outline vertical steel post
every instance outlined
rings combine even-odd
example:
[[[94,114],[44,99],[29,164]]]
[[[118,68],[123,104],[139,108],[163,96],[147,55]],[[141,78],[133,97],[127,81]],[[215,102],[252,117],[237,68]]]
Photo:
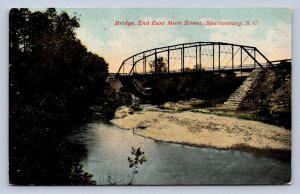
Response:
[[[219,68],[219,74],[220,72],[220,67],[221,63],[220,58],[221,53],[220,50],[221,46],[220,48],[220,44],[219,42],[218,49],[218,56],[219,54],[218,58]]]
[[[232,71],[234,68],[234,45],[232,45]]]
[[[168,46],[168,70],[167,70],[169,74],[170,61],[170,48]]]
[[[155,48],[155,75],[157,72],[157,53]]]
[[[214,70],[214,54],[215,56],[214,51],[214,43],[212,44],[213,48],[213,53],[212,58],[213,56],[212,60],[213,58],[213,72]]]
[[[143,71],[145,75],[146,73],[146,64],[145,57],[145,53],[143,53]]]
[[[240,49],[241,51],[240,55],[241,61],[240,59],[241,65],[240,63],[241,69],[241,74],[242,72],[242,53],[243,47],[241,45]]]
[[[183,65],[182,56],[182,47],[180,50],[180,57],[181,63],[181,67],[180,71],[182,72],[183,67],[182,69]]]
[[[147,57],[145,57],[145,75],[147,72]]]
[[[199,69],[201,72],[202,60],[201,58],[202,56],[201,44],[199,50],[199,55],[200,65],[200,69]]]
[[[198,47],[196,45],[196,55],[195,53],[196,58],[196,62],[195,66],[196,72],[198,69],[198,63],[197,65],[198,61]]]
[[[185,69],[184,71],[185,66],[184,61],[185,63],[184,58],[184,43],[183,46],[182,51],[183,55],[182,53],[183,59],[182,58],[183,68],[182,70],[184,73]]]

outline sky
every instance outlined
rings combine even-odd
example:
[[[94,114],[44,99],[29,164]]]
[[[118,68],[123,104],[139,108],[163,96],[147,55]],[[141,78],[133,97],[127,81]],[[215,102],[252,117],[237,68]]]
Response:
[[[116,73],[123,60],[139,52],[157,47],[165,46],[189,42],[196,42],[200,41],[207,42],[211,41],[216,42],[225,42],[253,46],[257,47],[269,60],[275,60],[291,58],[291,35],[292,10],[288,8],[169,8],[171,9],[163,8],[119,8],[80,8],[76,9],[59,9],[59,11],[67,11],[68,14],[80,16],[80,27],[76,30],[77,38],[92,52],[97,54],[105,59],[109,64],[109,71]],[[193,22],[201,22],[205,24],[207,21],[222,22],[241,22],[242,25],[179,25],[173,26],[167,25],[167,21],[180,21],[184,23],[186,20]],[[154,21],[166,22],[164,25],[137,25],[139,21],[150,21],[150,24]],[[115,25],[116,21],[123,22],[134,22],[136,25]],[[251,25],[245,25],[247,21]]]

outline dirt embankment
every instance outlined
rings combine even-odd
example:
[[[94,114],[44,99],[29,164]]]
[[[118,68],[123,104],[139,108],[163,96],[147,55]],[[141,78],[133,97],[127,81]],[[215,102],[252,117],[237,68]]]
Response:
[[[239,110],[244,111],[258,110],[258,116],[263,117],[266,122],[284,126],[285,128],[290,129],[291,127],[291,65],[287,63],[288,64],[283,64],[273,69],[264,69],[260,74],[258,78],[254,83],[251,89],[243,101],[240,105]]]

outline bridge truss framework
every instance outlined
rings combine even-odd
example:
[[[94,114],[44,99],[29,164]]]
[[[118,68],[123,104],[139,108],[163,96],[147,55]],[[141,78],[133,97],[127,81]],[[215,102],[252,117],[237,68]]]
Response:
[[[266,56],[255,47],[221,42],[192,42],[156,48],[140,52],[124,60],[119,69],[117,75],[126,75],[128,76],[138,74],[180,73],[188,72],[207,71],[219,72],[226,71],[241,71],[253,69],[260,67],[273,67],[273,62],[269,60]],[[164,71],[161,71],[161,67],[159,67],[159,58],[164,61],[165,65]],[[179,66],[175,70],[170,67],[172,67],[171,63]],[[191,68],[191,63],[194,66]]]

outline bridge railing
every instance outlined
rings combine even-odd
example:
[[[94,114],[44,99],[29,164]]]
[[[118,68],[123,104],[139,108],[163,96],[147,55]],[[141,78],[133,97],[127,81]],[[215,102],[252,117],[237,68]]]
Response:
[[[292,59],[283,59],[281,60],[277,60],[271,61],[274,66],[281,65],[282,64],[291,63],[292,61]]]
[[[125,73],[110,73],[107,75],[112,76],[127,76],[129,74]]]

